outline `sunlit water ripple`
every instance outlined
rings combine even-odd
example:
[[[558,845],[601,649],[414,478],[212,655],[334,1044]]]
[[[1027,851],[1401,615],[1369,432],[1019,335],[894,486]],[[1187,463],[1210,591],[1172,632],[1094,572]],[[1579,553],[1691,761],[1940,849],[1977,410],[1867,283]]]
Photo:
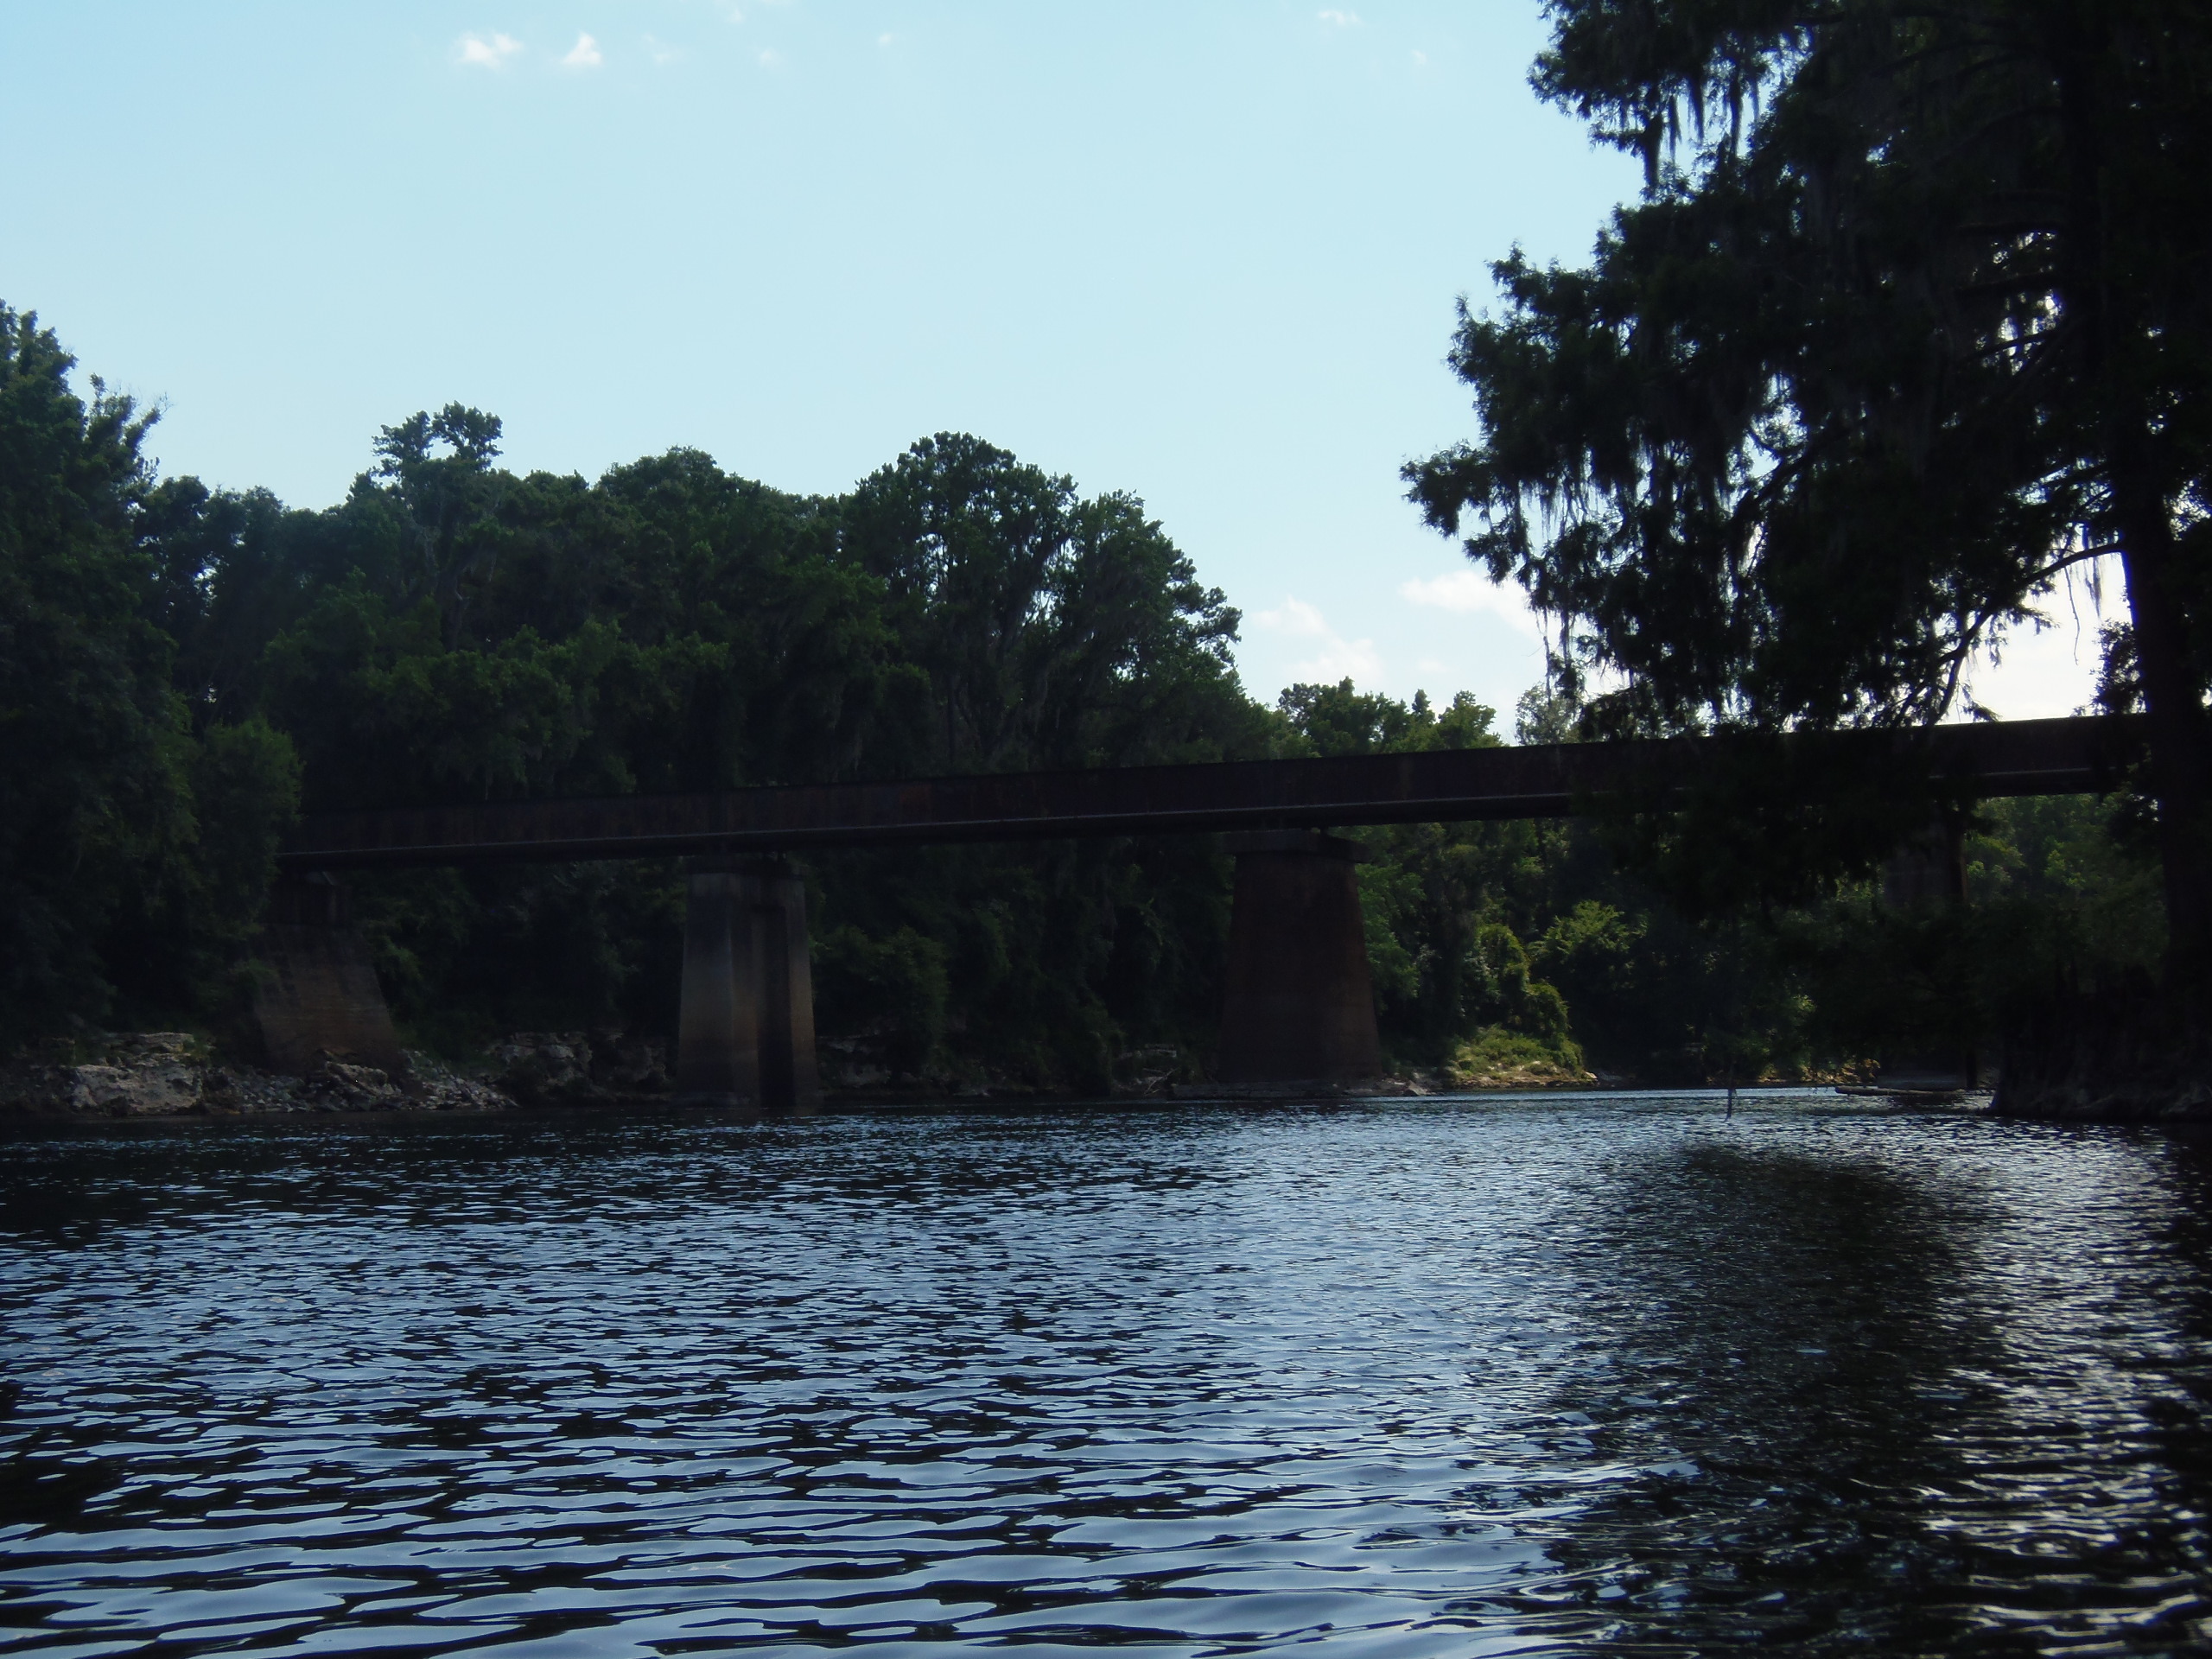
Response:
[[[665,1655],[866,1643],[880,1650],[1141,1644],[1165,1655],[1342,1647],[1362,1654],[2190,1651],[2212,1640],[2206,1500],[2212,1485],[2212,1159],[2158,1135],[1847,1112],[1809,1097],[1753,1097],[1730,1122],[1710,1097],[1611,1097],[1295,1107],[842,1112],[780,1126],[671,1119],[58,1132],[0,1141],[0,1300],[9,1405],[0,1445],[0,1648],[19,1653]]]

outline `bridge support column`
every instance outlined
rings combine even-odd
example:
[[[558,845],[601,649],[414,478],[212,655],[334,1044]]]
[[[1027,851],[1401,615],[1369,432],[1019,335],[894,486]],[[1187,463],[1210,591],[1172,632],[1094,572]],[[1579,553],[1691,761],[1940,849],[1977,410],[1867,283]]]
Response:
[[[1883,867],[1884,904],[1894,909],[1941,909],[1966,902],[1966,868],[1963,821],[1947,812],[1925,831],[1902,844]],[[1971,1047],[1940,1046],[1884,1053],[1877,1085],[1904,1090],[1950,1090],[1974,1088],[1980,1082],[1979,1058]]]
[[[402,1051],[364,939],[351,920],[346,889],[327,873],[279,877],[255,951],[266,973],[257,976],[251,1006],[264,1064],[273,1071],[304,1077],[328,1055],[383,1070],[396,1083],[412,1092],[416,1080]]]
[[[804,882],[786,861],[774,858],[687,860],[688,898],[677,1057],[677,1095],[682,1103],[785,1109],[809,1109],[819,1098]]]
[[[1952,904],[1963,902],[1967,893],[1963,824],[1947,816],[1897,848],[1883,867],[1883,897],[1886,905],[1899,908],[1924,904]]]
[[[1226,838],[1236,870],[1217,1074],[1222,1083],[1237,1084],[1342,1081],[1377,1076],[1382,1068],[1375,1007],[1355,865],[1364,855],[1358,843],[1313,831],[1296,830],[1235,835]]]

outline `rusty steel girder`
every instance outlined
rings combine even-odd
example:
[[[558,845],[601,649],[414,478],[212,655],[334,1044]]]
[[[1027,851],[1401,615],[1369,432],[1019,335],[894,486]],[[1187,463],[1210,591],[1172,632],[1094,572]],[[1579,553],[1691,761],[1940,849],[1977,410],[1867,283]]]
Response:
[[[521,860],[571,861],[928,842],[1173,834],[1235,830],[1565,817],[1618,801],[1658,808],[1719,766],[1803,770],[1808,779],[1874,762],[1891,766],[1886,776],[1973,797],[2081,793],[2109,789],[2137,752],[2139,728],[2133,720],[2098,717],[1748,738],[1708,737],[955,777],[886,782],[769,786],[689,795],[508,801],[334,813],[308,817],[277,858],[289,870]]]

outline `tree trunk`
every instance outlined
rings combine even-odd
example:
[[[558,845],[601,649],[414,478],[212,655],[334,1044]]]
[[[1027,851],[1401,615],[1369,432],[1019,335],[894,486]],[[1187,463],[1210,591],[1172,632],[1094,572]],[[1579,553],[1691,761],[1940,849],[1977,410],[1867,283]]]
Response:
[[[2126,298],[2126,285],[2112,281],[2106,154],[2116,111],[2108,88],[2110,22],[2093,0],[2057,8],[2047,47],[2058,89],[2065,156],[2067,229],[2061,252],[2061,295],[2084,345],[2085,382],[2096,397],[2103,453],[2101,459],[2122,543],[2135,648],[2148,718],[2151,785],[2158,807],[2158,830],[2169,931],[2166,972],[2173,988],[2212,985],[2212,823],[2208,823],[2207,724],[2195,669],[2166,478],[2173,469],[2160,451],[2146,380],[2155,348]]]
[[[2139,480],[2123,485],[2124,468],[2115,468],[2114,494],[2122,522],[2129,604],[2148,723],[2151,787],[2158,806],[2158,836],[2169,927],[2168,976],[2177,985],[2212,982],[2212,822],[2208,822],[2207,727],[2196,677],[2181,596],[2174,591],[2175,539],[2164,502]]]

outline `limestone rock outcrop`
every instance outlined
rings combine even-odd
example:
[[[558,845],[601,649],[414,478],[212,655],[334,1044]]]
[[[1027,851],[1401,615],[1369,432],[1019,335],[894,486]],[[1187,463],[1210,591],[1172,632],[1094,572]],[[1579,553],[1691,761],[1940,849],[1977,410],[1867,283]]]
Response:
[[[139,1119],[306,1112],[495,1111],[512,1109],[515,1100],[483,1080],[461,1076],[420,1054],[404,1055],[408,1075],[404,1082],[352,1055],[324,1052],[304,1077],[214,1063],[204,1041],[182,1032],[102,1034],[0,1067],[0,1112],[30,1116]]]
[[[64,1066],[67,1109],[80,1114],[118,1117],[178,1116],[200,1110],[207,1061],[204,1047],[187,1033],[127,1033],[112,1040],[108,1063]]]

